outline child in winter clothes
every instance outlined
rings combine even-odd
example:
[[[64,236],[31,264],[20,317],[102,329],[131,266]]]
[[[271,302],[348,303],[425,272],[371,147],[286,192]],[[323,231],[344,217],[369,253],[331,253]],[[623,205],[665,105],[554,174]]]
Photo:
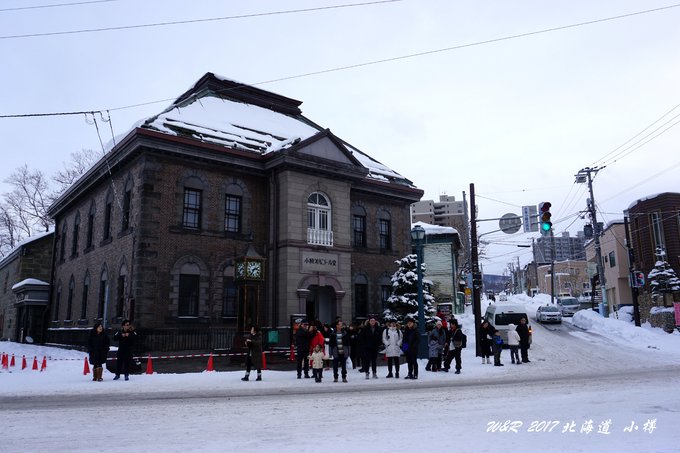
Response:
[[[311,363],[313,376],[315,380],[315,382],[320,383],[322,380],[322,376],[324,365],[324,360],[329,360],[328,355],[325,355],[320,344],[317,344],[314,348],[314,350],[308,358]]]
[[[508,324],[508,343],[510,350],[512,363],[522,364],[519,357],[519,351],[520,337],[516,330],[516,326],[513,324]]]
[[[492,341],[494,357],[494,366],[505,366],[501,362],[501,355],[503,343],[499,330],[495,330]]]

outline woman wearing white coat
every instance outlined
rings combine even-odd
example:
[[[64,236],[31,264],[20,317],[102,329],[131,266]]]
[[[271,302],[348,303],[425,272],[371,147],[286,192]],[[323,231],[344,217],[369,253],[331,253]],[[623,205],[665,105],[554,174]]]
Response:
[[[516,330],[516,326],[513,324],[508,324],[508,343],[510,350],[512,362],[513,364],[517,363],[518,365],[522,363],[519,357],[519,352],[518,352],[520,341],[520,337]]]
[[[382,338],[388,363],[388,374],[385,378],[392,378],[394,377],[399,378],[399,371],[400,367],[399,360],[401,353],[401,348],[403,340],[403,334],[397,326],[395,320],[390,320],[387,322],[388,326],[383,332]],[[395,377],[392,372],[393,364],[395,368]]]

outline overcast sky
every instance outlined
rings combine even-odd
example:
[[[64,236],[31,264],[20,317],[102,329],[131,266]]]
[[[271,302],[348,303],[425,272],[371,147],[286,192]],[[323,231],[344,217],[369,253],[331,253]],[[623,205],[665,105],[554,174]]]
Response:
[[[673,127],[641,147],[616,149],[671,110],[670,114],[627,145],[648,140],[678,121],[680,98],[680,7],[541,33],[535,32],[675,5],[672,0],[610,0],[500,1],[409,0],[287,14],[259,14],[352,3],[339,1],[321,1],[115,0],[69,6],[10,10],[77,0],[5,0],[0,3],[0,115],[110,109],[112,132],[122,134],[137,120],[156,114],[208,71],[303,101],[304,115],[408,178],[425,191],[424,199],[437,199],[443,192],[460,200],[474,182],[480,219],[521,212],[520,207],[551,200],[557,235],[566,230],[573,234],[584,225],[574,215],[586,207],[586,185],[574,183],[574,174],[584,167],[606,165],[593,184],[601,222],[621,219],[623,210],[640,197],[678,189],[680,127]],[[50,174],[61,168],[71,152],[89,148],[101,154],[96,128],[81,116],[0,119],[1,179],[23,164]],[[489,247],[484,271],[499,273],[519,256],[522,266],[532,259],[530,249],[517,248],[515,243],[528,244],[532,235],[489,234],[485,239],[513,243]],[[23,37],[12,36],[258,14],[252,17],[86,33]],[[449,50],[303,77],[295,76],[439,50]],[[98,122],[104,142],[112,138],[108,123]],[[480,233],[498,229],[497,222],[481,222]],[[647,139],[645,134],[672,120]],[[129,109],[125,106],[162,101]]]

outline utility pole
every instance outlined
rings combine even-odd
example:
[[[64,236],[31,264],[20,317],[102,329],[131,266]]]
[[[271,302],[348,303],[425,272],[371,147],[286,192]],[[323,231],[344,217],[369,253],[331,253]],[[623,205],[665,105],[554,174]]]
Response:
[[[587,181],[590,195],[590,202],[588,206],[593,224],[593,228],[595,243],[598,274],[601,290],[601,301],[599,309],[601,316],[604,316],[604,308],[608,306],[606,292],[606,283],[603,264],[602,266],[602,256],[600,238],[601,232],[597,220],[595,203],[592,185],[592,173],[598,174],[596,173],[605,167],[601,167],[593,168],[587,167],[580,170],[576,175],[576,183],[586,183]]]
[[[478,255],[478,246],[477,229],[476,225],[477,219],[475,197],[474,184],[470,182],[470,229],[471,233],[470,242],[470,253],[472,276],[472,284],[473,310],[475,322],[476,352],[477,357],[481,356],[481,310],[480,290],[482,283],[482,276],[479,270]]]
[[[639,290],[635,283],[634,268],[634,251],[631,242],[629,227],[629,219],[628,211],[624,211],[624,226],[626,242],[626,246],[628,251],[629,267],[629,282],[630,282],[633,307],[634,322],[637,327],[641,327],[639,304],[638,300]]]
[[[551,304],[555,304],[555,248],[554,233],[552,229],[550,230],[551,248]]]

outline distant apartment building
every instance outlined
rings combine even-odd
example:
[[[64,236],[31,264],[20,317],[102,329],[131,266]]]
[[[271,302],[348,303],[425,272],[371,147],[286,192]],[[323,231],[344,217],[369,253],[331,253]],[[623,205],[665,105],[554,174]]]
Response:
[[[578,232],[577,237],[572,237],[569,232],[563,232],[561,236],[554,236],[554,255],[553,252],[552,239],[548,236],[542,236],[537,239],[534,244],[534,259],[539,265],[549,263],[553,261],[558,261],[577,260],[585,261],[585,238],[583,232]]]
[[[456,201],[454,196],[440,195],[438,203],[432,200],[422,200],[411,205],[411,217],[412,223],[422,222],[427,224],[453,228],[458,232],[461,245],[459,262],[463,265],[469,261],[468,251],[469,244],[468,210],[466,201]]]

